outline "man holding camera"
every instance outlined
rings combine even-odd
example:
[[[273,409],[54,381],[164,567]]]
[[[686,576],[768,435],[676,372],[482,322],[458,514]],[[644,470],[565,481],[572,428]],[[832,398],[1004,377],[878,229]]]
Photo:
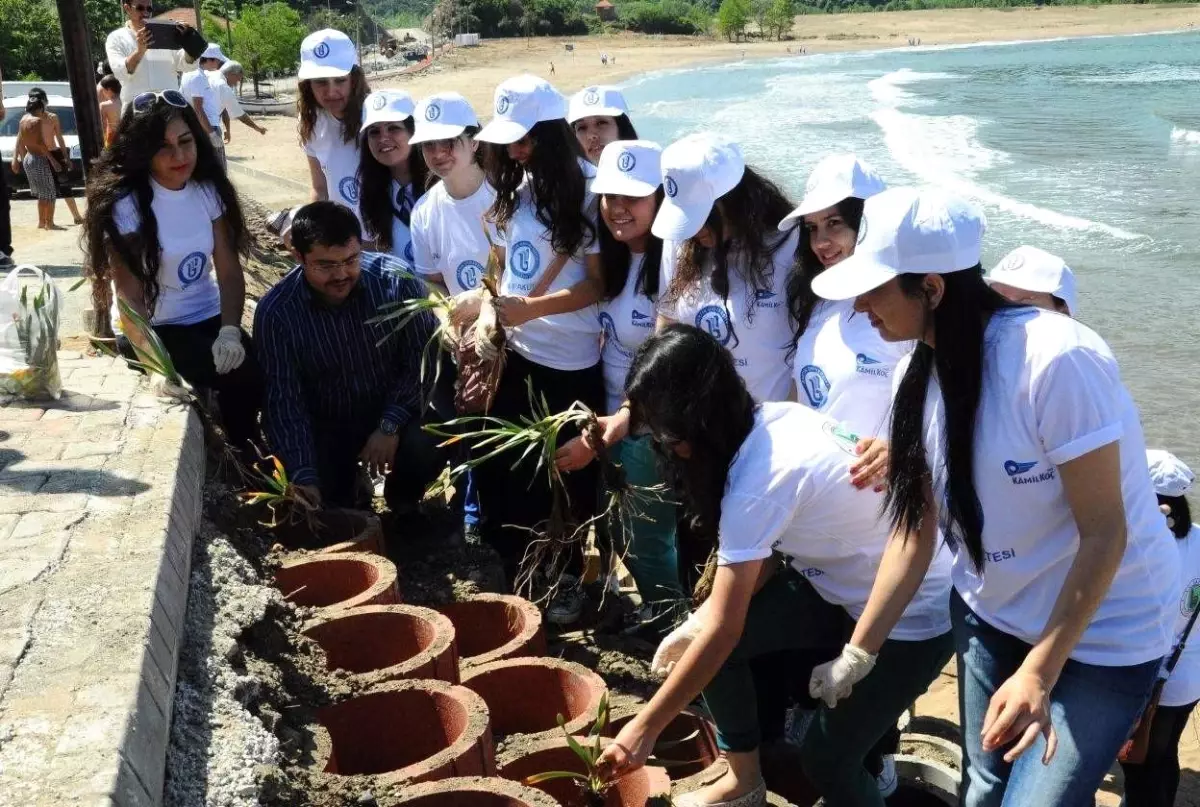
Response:
[[[106,41],[106,53],[110,68],[122,85],[121,100],[124,108],[139,94],[177,88],[179,83],[178,75],[196,60],[181,49],[165,49],[162,43],[155,42],[152,30],[145,25],[155,13],[150,0],[124,0],[122,7],[127,19],[126,24],[110,33]],[[194,31],[189,26],[177,25],[174,45]]]

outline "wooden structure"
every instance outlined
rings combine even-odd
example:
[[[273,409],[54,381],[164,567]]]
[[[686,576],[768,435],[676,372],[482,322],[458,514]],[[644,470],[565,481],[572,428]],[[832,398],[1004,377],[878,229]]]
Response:
[[[618,18],[616,8],[610,0],[598,0],[594,7],[597,16],[603,21],[614,21]]]

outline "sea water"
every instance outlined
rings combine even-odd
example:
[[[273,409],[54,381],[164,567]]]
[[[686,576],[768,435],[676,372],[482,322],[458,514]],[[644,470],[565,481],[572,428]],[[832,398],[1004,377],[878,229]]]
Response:
[[[766,172],[798,200],[810,169],[823,155],[851,150],[875,165],[889,183],[939,186],[977,201],[986,209],[985,268],[1019,245],[1032,244],[1062,256],[1078,275],[1080,319],[1106,338],[1119,357],[1123,376],[1141,409],[1148,445],[1173,450],[1200,471],[1200,180],[1200,32],[959,46],[904,47],[873,52],[810,55],[651,74],[628,82],[625,90],[639,135],[665,143],[690,132],[710,130],[738,139],[750,164]]]

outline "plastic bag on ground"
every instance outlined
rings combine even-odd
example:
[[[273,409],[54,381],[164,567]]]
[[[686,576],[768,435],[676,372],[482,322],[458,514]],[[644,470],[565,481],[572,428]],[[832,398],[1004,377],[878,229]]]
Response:
[[[59,399],[62,388],[57,355],[61,293],[51,277],[37,267],[22,264],[11,270],[0,282],[0,393],[32,400]]]

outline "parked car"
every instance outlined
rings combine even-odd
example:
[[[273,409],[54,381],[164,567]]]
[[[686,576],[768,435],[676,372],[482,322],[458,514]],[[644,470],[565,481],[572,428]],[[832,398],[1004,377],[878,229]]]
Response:
[[[2,169],[12,189],[27,188],[27,181],[23,171],[14,175],[11,166],[16,144],[20,121],[25,114],[26,96],[3,98],[6,116],[0,123],[0,157],[3,161]],[[71,98],[59,95],[48,95],[48,109],[58,116],[61,126],[64,140],[70,151],[71,164],[69,176],[73,187],[83,187],[83,169],[77,132],[75,115]]]

